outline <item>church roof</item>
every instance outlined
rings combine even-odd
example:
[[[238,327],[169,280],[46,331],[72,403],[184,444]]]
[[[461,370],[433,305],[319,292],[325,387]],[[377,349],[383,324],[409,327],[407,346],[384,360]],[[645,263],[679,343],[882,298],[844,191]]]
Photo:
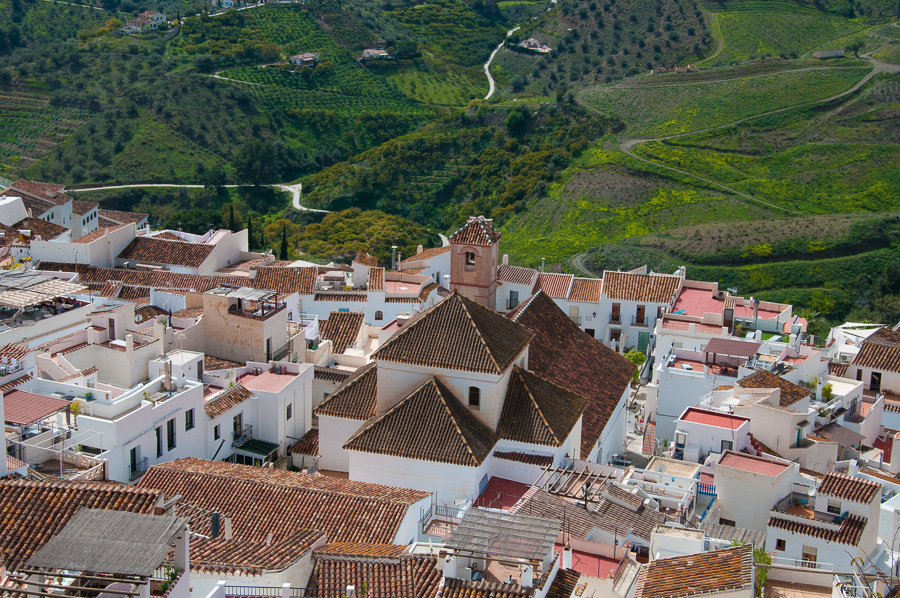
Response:
[[[449,237],[449,241],[452,243],[483,246],[491,246],[498,242],[502,235],[493,227],[491,219],[484,218],[484,216],[473,216],[468,219],[467,223]]]
[[[561,446],[575,426],[587,403],[585,398],[544,379],[532,372],[514,366],[497,432],[501,438],[528,443],[555,446]]]

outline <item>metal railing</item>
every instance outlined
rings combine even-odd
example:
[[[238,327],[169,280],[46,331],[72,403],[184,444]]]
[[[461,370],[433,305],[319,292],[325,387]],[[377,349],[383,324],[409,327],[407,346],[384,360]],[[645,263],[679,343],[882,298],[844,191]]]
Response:
[[[609,317],[609,323],[612,324],[621,324],[621,314],[619,313],[611,313]]]
[[[289,588],[275,587],[243,586],[239,586],[225,585],[225,596],[229,598],[280,598],[286,594],[291,598],[345,598],[347,594],[346,588],[315,588],[293,587]]]
[[[141,477],[148,470],[149,462],[147,457],[144,458],[129,466],[129,478],[131,482]]]
[[[833,571],[833,564],[829,563],[821,563],[814,561],[784,557],[772,557],[772,564],[783,566],[813,569],[824,571]]]
[[[252,425],[246,425],[240,430],[233,433],[233,440],[232,447],[237,448],[248,442],[252,437]]]
[[[639,318],[636,316],[632,318],[632,325],[637,326],[644,327],[649,326],[649,319],[646,314],[641,318]]]

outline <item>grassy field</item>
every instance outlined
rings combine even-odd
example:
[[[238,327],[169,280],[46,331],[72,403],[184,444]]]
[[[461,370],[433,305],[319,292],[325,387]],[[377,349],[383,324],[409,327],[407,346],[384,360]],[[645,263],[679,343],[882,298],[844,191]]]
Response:
[[[630,87],[626,85],[605,86],[588,90],[584,95],[584,102],[602,113],[623,120],[628,126],[628,134],[647,137],[674,135],[721,125],[772,110],[828,98],[849,88],[863,77],[870,69],[865,67],[848,67],[799,70],[723,81],[694,84],[661,85],[653,87]]]
[[[708,9],[717,13],[718,22],[723,38],[723,50],[711,64],[724,64],[743,61],[768,56],[798,57],[831,41],[854,33],[868,27],[865,23],[802,7],[790,2],[749,2],[740,4],[728,3],[723,11],[715,4],[706,4]]]

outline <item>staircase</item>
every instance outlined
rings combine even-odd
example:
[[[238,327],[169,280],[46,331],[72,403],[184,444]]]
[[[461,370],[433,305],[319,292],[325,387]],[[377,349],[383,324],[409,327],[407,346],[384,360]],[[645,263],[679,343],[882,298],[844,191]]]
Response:
[[[645,426],[642,447],[642,453],[646,455],[654,455],[656,445],[655,424],[648,421]]]

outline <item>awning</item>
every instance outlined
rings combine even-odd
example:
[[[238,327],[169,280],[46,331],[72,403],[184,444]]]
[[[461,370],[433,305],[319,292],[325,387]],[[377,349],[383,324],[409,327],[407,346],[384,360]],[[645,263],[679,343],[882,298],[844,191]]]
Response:
[[[251,439],[235,449],[239,451],[261,456],[266,457],[279,448],[280,445],[257,439]]]
[[[754,341],[745,341],[727,338],[712,338],[703,349],[704,352],[732,356],[737,356],[749,358],[755,356],[762,344]]]
[[[834,422],[815,431],[815,435],[820,436],[830,441],[835,442],[841,447],[846,448],[857,444],[864,440],[864,436],[840,425]]]
[[[810,423],[809,420],[804,419],[796,424],[796,427],[799,428],[803,428],[807,426]]]
[[[4,395],[4,418],[6,423],[17,425],[28,425],[42,420],[58,412],[69,409],[70,401],[27,392],[19,390],[12,390]]]

